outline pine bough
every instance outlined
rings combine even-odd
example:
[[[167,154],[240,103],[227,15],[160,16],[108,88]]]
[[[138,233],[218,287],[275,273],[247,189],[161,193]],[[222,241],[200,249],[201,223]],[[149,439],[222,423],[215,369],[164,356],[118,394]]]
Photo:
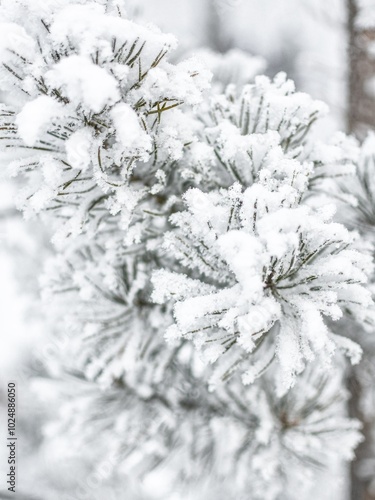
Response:
[[[73,401],[69,395],[60,430],[92,441],[94,461],[104,453],[117,453],[119,468],[140,478],[157,468],[167,470],[172,488],[181,482],[198,485],[209,477],[223,485],[223,498],[276,499],[306,498],[316,470],[342,458],[349,459],[361,438],[358,422],[345,417],[346,392],[344,378],[347,367],[342,351],[354,364],[360,361],[362,348],[335,325],[344,316],[369,329],[373,325],[371,291],[366,284],[372,272],[371,250],[358,234],[336,221],[332,199],[338,196],[337,179],[348,178],[360,183],[364,193],[359,203],[363,218],[371,217],[364,197],[370,190],[366,170],[354,168],[362,159],[357,143],[341,134],[327,145],[316,141],[313,124],[326,113],[324,105],[297,91],[283,73],[271,79],[254,75],[262,63],[242,54],[238,84],[224,85],[240,55],[227,56],[210,88],[210,72],[196,57],[176,64],[167,61],[177,41],[150,26],[128,20],[121,2],[52,0],[47,1],[3,0],[1,7],[0,78],[4,99],[0,113],[0,144],[10,174],[21,178],[19,205],[27,217],[40,213],[53,230],[56,255],[47,265],[41,285],[58,334],[70,338],[55,364],[76,378]],[[327,190],[336,195],[327,202]],[[230,477],[231,489],[224,487]]]

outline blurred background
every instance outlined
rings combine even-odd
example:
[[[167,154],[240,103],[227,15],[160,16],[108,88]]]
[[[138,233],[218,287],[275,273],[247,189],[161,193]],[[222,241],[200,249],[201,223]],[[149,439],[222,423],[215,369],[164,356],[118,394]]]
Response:
[[[129,0],[129,13],[137,18],[158,25],[163,31],[173,33],[179,40],[179,47],[175,54],[176,60],[199,51],[204,47],[223,54],[232,49],[240,49],[254,56],[260,72],[273,76],[282,70],[295,81],[298,90],[306,92],[328,104],[331,112],[319,129],[319,135],[327,139],[339,129],[363,139],[375,125],[375,0],[222,0]],[[0,185],[0,307],[1,336],[0,355],[0,409],[0,440],[5,444],[5,399],[7,382],[14,379],[18,382],[19,495],[10,497],[0,491],[0,498],[10,498],[44,500],[83,498],[116,500],[123,499],[165,499],[160,481],[144,485],[141,492],[128,497],[112,478],[110,486],[100,482],[86,497],[72,493],[90,473],[89,453],[83,453],[79,460],[60,463],[58,448],[53,448],[42,425],[54,417],[59,407],[40,380],[56,346],[52,337],[53,325],[46,324],[40,305],[38,278],[50,249],[48,230],[36,221],[24,221],[13,205],[16,188],[13,182],[3,179]],[[367,470],[375,470],[369,431],[372,422],[364,422],[365,442],[360,448],[351,470],[340,471],[334,500],[375,500],[375,480]],[[0,490],[5,491],[5,449],[4,445],[0,449]],[[358,385],[354,379],[349,387],[353,394],[352,401],[358,398]],[[317,499],[326,499],[324,491],[318,488]],[[364,421],[353,403],[352,413]],[[171,500],[182,500],[189,497],[176,494]],[[214,499],[220,499],[217,491]]]

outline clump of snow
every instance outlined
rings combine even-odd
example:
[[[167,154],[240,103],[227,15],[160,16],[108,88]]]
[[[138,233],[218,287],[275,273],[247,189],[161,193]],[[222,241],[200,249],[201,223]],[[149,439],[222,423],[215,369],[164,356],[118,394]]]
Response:
[[[64,106],[49,96],[41,96],[25,104],[25,105],[17,116],[16,120],[16,124],[18,128],[18,133],[27,146],[31,147],[35,145],[38,139],[40,139],[43,133],[50,127],[54,120],[65,117],[66,112]]]
[[[58,63],[49,71],[45,74],[46,82],[51,86],[62,89],[68,99],[76,106],[82,105],[88,109],[96,113],[100,113],[105,106],[111,106],[120,99],[120,95],[117,80],[104,69],[91,62],[87,57],[75,55],[72,56],[65,58]]]
[[[117,137],[125,150],[129,150],[129,152],[135,149],[144,150],[151,150],[151,139],[141,126],[137,115],[133,109],[126,103],[119,103],[111,109],[110,113],[116,132]]]
[[[65,146],[67,157],[68,163],[74,168],[78,169],[87,170],[90,165],[91,161],[91,150],[93,139],[90,130],[84,128],[78,130],[71,135],[66,141]]]

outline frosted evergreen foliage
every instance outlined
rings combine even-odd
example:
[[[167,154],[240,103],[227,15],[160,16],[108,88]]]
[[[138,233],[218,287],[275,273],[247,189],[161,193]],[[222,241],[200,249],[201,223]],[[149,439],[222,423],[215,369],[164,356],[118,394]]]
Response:
[[[348,316],[356,326],[365,324],[371,314],[371,290],[365,285],[372,272],[372,242],[336,221],[334,204],[327,204],[327,191],[334,185],[335,200],[353,201],[336,181],[350,178],[366,200],[374,195],[367,157],[356,142],[340,133],[325,145],[314,138],[314,125],[326,112],[325,105],[298,91],[282,72],[272,80],[258,74],[264,62],[236,51],[223,56],[200,54],[214,74],[212,89],[209,84],[212,72],[197,58],[170,63],[176,40],[152,26],[129,20],[122,1],[5,0],[1,1],[0,82],[2,91],[0,148],[10,174],[20,176],[19,206],[27,216],[42,214],[54,236],[55,256],[47,262],[40,286],[58,347],[55,356],[46,360],[52,390],[58,401],[60,420],[47,428],[62,456],[76,442],[78,455],[86,450],[95,467],[107,456],[116,456],[115,476],[123,482],[142,482],[155,473],[167,478],[169,492],[194,487],[195,498],[275,500],[314,497],[311,488],[322,471],[350,459],[361,438],[358,421],[346,418],[345,353],[354,364],[360,361],[361,349],[338,325]],[[359,201],[360,212],[370,214],[369,204]]]
[[[166,62],[167,54],[177,45],[174,37],[160,33],[156,28],[140,26],[124,18],[120,9],[105,11],[105,6],[94,3],[73,4],[69,2],[58,2],[50,13],[48,7],[41,9],[38,33],[33,23],[23,26],[4,20],[2,28],[0,83],[3,89],[12,93],[12,103],[1,110],[2,147],[22,152],[22,159],[12,162],[9,167],[12,174],[22,173],[31,180],[22,193],[20,204],[26,212],[57,211],[59,220],[64,223],[57,237],[58,241],[81,232],[84,225],[88,224],[93,235],[109,213],[121,213],[121,226],[127,227],[136,203],[148,193],[155,194],[162,189],[165,180],[164,165],[181,156],[183,145],[191,140],[188,122],[178,109],[182,104],[195,105],[201,101],[201,91],[208,86],[210,74],[196,61],[190,60],[174,65]],[[16,2],[15,7],[6,2],[2,7],[3,17],[23,6],[29,12],[28,3]],[[164,113],[169,113],[169,121],[164,125]]]
[[[170,321],[164,307],[156,306],[150,300],[149,276],[155,265],[152,254],[145,255],[141,253],[125,255],[117,255],[111,250],[106,250],[101,246],[92,244],[73,249],[49,261],[42,279],[45,303],[53,305],[54,314],[65,310],[64,319],[69,336],[69,341],[60,354],[60,362],[67,365],[68,369],[81,370],[89,380],[96,380],[104,387],[119,383],[144,384],[144,380],[157,385],[163,378],[165,365],[171,362],[176,347],[168,348],[157,335],[162,325]]]
[[[200,129],[201,143],[194,143],[187,154],[184,176],[200,185],[203,179],[209,188],[230,187],[235,181],[247,187],[257,180],[257,175],[264,162],[277,162],[284,158],[290,160],[297,160],[303,164],[310,164],[313,169],[308,178],[310,189],[321,190],[323,181],[338,177],[353,176],[359,152],[358,146],[355,140],[340,133],[336,134],[328,144],[315,140],[313,126],[316,121],[327,114],[327,108],[324,103],[312,99],[309,95],[295,91],[294,83],[286,78],[285,73],[280,73],[272,80],[264,76],[256,76],[254,82],[242,86],[228,85],[223,94],[214,92],[209,101],[199,112],[198,119],[204,124]],[[210,65],[214,72],[214,82],[221,77],[221,71],[213,64],[211,55]],[[232,57],[228,57],[228,66],[231,67]],[[241,75],[235,77],[241,81]]]
[[[256,183],[242,193],[238,184],[227,191],[206,194],[194,188],[184,196],[188,210],[171,217],[179,230],[166,234],[164,246],[183,266],[191,269],[193,278],[186,275],[177,276],[171,271],[159,271],[154,276],[156,291],[153,298],[161,303],[169,299],[175,300],[174,313],[176,324],[167,331],[168,338],[189,338],[204,354],[204,358],[211,363],[223,362],[222,378],[227,378],[234,369],[241,365],[244,383],[250,383],[262,373],[275,357],[282,372],[278,377],[279,390],[284,391],[293,385],[296,374],[303,370],[306,361],[314,359],[317,353],[329,360],[337,345],[347,351],[355,363],[359,361],[361,351],[347,340],[332,334],[324,321],[325,315],[337,321],[342,315],[342,309],[348,307],[355,311],[367,308],[371,301],[370,293],[361,285],[366,281],[366,271],[372,262],[351,248],[352,237],[342,225],[330,221],[331,215],[328,211],[314,212],[306,206],[297,206],[298,191],[289,185],[290,180],[299,177],[291,170],[289,179],[284,179],[274,191],[268,191],[264,184]],[[285,191],[291,196],[289,203]]]
[[[131,477],[142,477],[145,481],[154,474],[164,478],[171,492],[178,483],[186,490],[193,485],[197,489],[196,498],[204,498],[203,490],[213,491],[218,484],[230,500],[250,493],[253,500],[299,499],[302,493],[307,499],[321,472],[339,456],[347,460],[353,458],[353,449],[362,439],[359,422],[343,417],[343,410],[347,395],[342,388],[343,376],[341,359],[334,375],[317,374],[315,370],[308,370],[300,376],[294,388],[281,398],[275,396],[270,379],[265,378],[262,384],[248,388],[236,385],[233,380],[213,393],[207,393],[203,383],[191,372],[192,365],[187,364],[188,356],[181,349],[176,357],[179,361],[179,370],[175,371],[171,365],[166,368],[163,381],[138,383],[134,385],[123,383],[101,393],[93,386],[77,379],[73,397],[71,390],[66,395],[61,410],[62,417],[58,425],[50,426],[47,431],[57,443],[62,434],[78,449],[89,445],[98,461],[114,456]],[[231,488],[226,492],[227,477],[231,477]]]
[[[370,132],[360,147],[356,163],[356,174],[355,178],[340,179],[330,192],[334,192],[336,200],[340,203],[339,208],[340,219],[349,227],[361,233],[361,251],[367,251],[370,255],[374,255],[375,199],[375,186],[374,182],[375,168],[375,141],[374,134]],[[375,311],[373,306],[367,313],[362,324],[364,328],[360,329],[354,327],[350,322],[344,325],[340,329],[360,343],[364,352],[362,361],[353,371],[352,377],[357,383],[358,403],[360,415],[366,427],[366,441],[363,447],[365,451],[359,458],[357,467],[359,472],[366,482],[369,491],[373,491],[374,485],[374,464],[375,442],[374,427],[375,423],[374,404],[375,399],[374,382],[375,374],[374,370],[375,348],[374,337]],[[375,290],[374,275],[372,273],[368,287],[374,297]]]
[[[375,137],[373,133],[369,133],[357,155],[356,162],[356,172],[357,174],[355,179],[350,179],[350,182],[344,182],[338,183],[340,200],[342,203],[342,208],[345,212],[343,218],[347,224],[359,231],[366,240],[373,241],[373,227],[375,223],[375,212],[374,208],[375,190],[374,174],[375,170]]]
[[[335,212],[332,206],[311,207],[303,202],[311,188],[310,180],[316,178],[316,171],[328,163],[353,164],[342,159],[351,156],[344,150],[340,155],[335,144],[325,146],[317,168],[317,151],[310,162],[308,154],[308,131],[323,107],[304,94],[294,93],[293,84],[280,75],[272,82],[261,76],[239,96],[233,91],[230,95],[214,97],[210,114],[218,125],[207,129],[208,140],[218,161],[211,163],[225,184],[233,184],[229,189],[217,189],[207,193],[194,188],[185,194],[186,211],[172,215],[170,220],[178,228],[165,236],[164,248],[190,274],[177,276],[175,270],[163,270],[154,275],[156,302],[175,301],[174,312],[175,324],[167,332],[167,338],[186,338],[192,340],[207,362],[219,364],[212,379],[213,385],[220,379],[225,380],[240,366],[244,383],[252,383],[276,358],[281,371],[277,378],[278,391],[282,393],[294,384],[296,374],[303,370],[306,362],[315,359],[317,353],[327,364],[337,346],[346,351],[355,364],[360,360],[360,348],[347,339],[337,336],[330,331],[324,318],[339,319],[344,310],[350,309],[354,315],[362,319],[371,301],[370,293],[363,286],[371,267],[371,259],[359,253],[353,245],[354,236],[343,226],[331,220]]]

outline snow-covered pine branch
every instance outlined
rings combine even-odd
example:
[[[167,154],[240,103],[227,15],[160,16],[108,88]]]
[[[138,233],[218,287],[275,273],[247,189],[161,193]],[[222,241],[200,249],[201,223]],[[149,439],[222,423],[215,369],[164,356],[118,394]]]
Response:
[[[332,221],[332,206],[313,207],[304,202],[314,176],[317,151],[313,151],[315,161],[309,161],[304,151],[308,146],[310,127],[322,108],[307,96],[294,93],[291,85],[281,75],[273,82],[258,79],[243,94],[214,98],[227,104],[214,105],[211,114],[217,117],[218,125],[212,129],[216,135],[213,148],[218,161],[213,163],[213,178],[226,178],[224,184],[236,183],[227,189],[211,189],[209,193],[193,188],[184,195],[186,210],[171,216],[170,220],[178,228],[166,234],[163,245],[175,262],[171,270],[163,270],[154,274],[155,302],[175,301],[174,311],[175,325],[169,328],[167,337],[191,339],[207,361],[218,364],[212,380],[226,379],[240,366],[245,384],[252,382],[265,371],[275,357],[278,361],[281,372],[277,377],[278,392],[283,393],[294,384],[295,376],[303,370],[306,362],[315,359],[317,353],[328,362],[337,345],[346,351],[356,364],[360,358],[360,348],[346,340],[331,334],[324,318],[339,319],[347,308],[360,318],[371,303],[371,293],[363,286],[372,270],[371,258],[358,252],[352,244],[355,237],[344,226]],[[331,156],[327,154],[329,146],[324,149],[320,165],[327,159],[335,159],[335,146],[331,145]],[[175,272],[185,273],[180,278]]]
[[[155,475],[163,477],[170,491],[179,486],[187,490],[196,489],[195,498],[204,499],[204,490],[212,491],[219,485],[224,498],[234,498],[251,493],[251,500],[276,500],[283,494],[290,500],[306,497],[322,471],[338,459],[352,460],[354,447],[362,440],[359,422],[343,416],[348,395],[343,387],[344,367],[343,358],[336,357],[337,367],[334,373],[321,373],[311,366],[298,379],[294,388],[281,398],[275,395],[272,378],[266,376],[261,383],[248,387],[238,384],[234,378],[214,392],[207,393],[204,382],[191,362],[189,347],[185,345],[174,359],[179,362],[178,370],[170,363],[166,368],[162,382],[146,375],[134,383],[123,381],[103,392],[76,373],[73,386],[60,384],[59,391],[63,396],[60,421],[46,429],[52,440],[50,446],[62,446],[61,441],[69,443],[69,453],[87,448],[98,463],[115,457],[115,463],[134,481],[141,477],[145,481]],[[43,381],[36,383],[39,388],[52,383]]]
[[[216,72],[213,89],[209,89],[210,72],[195,58],[174,65],[167,60],[177,41],[153,27],[129,21],[121,0],[1,0],[0,83],[5,96],[0,113],[0,149],[9,155],[9,172],[26,180],[18,202],[27,216],[41,212],[55,232],[56,256],[47,263],[41,284],[58,343],[58,355],[47,363],[52,375],[75,376],[61,406],[61,425],[51,429],[55,436],[70,434],[80,450],[88,448],[94,463],[114,452],[118,471],[138,480],[154,471],[167,472],[173,490],[179,484],[218,482],[228,499],[251,493],[251,500],[275,500],[286,490],[289,499],[300,498],[314,469],[341,458],[350,459],[360,438],[358,422],[345,418],[342,359],[337,347],[358,363],[362,351],[353,341],[333,331],[329,322],[348,314],[362,323],[372,298],[365,285],[373,266],[367,252],[361,253],[355,235],[333,220],[334,210],[317,196],[332,179],[354,173],[359,151],[357,143],[341,134],[328,145],[316,142],[312,127],[326,111],[324,105],[294,90],[294,84],[281,73],[272,80],[262,75],[249,82],[264,63],[235,52],[220,60],[211,55],[211,67]],[[229,85],[222,94],[223,84],[235,77],[239,86]],[[334,366],[328,376],[321,371],[330,364]],[[209,364],[202,364],[194,345]]]
[[[38,9],[21,0],[17,2],[3,2],[0,14],[3,20],[0,56],[0,78],[2,89],[10,93],[9,105],[3,105],[1,112],[1,149],[10,150],[18,158],[10,164],[11,175],[22,174],[30,180],[22,193],[20,204],[27,214],[43,211],[55,212],[54,220],[60,220],[57,241],[64,242],[67,236],[80,234],[84,228],[94,235],[110,214],[121,214],[121,228],[127,228],[136,204],[149,193],[155,195],[163,186],[169,166],[181,156],[184,145],[192,140],[191,122],[178,109],[182,104],[195,105],[202,101],[202,91],[208,87],[210,74],[197,60],[187,60],[176,65],[166,62],[168,54],[177,45],[174,37],[160,33],[156,28],[141,26],[122,17],[120,9],[105,13],[105,6],[95,2],[63,2]],[[17,17],[20,7],[30,13],[33,23],[23,12],[18,24],[11,22],[13,15]]]

